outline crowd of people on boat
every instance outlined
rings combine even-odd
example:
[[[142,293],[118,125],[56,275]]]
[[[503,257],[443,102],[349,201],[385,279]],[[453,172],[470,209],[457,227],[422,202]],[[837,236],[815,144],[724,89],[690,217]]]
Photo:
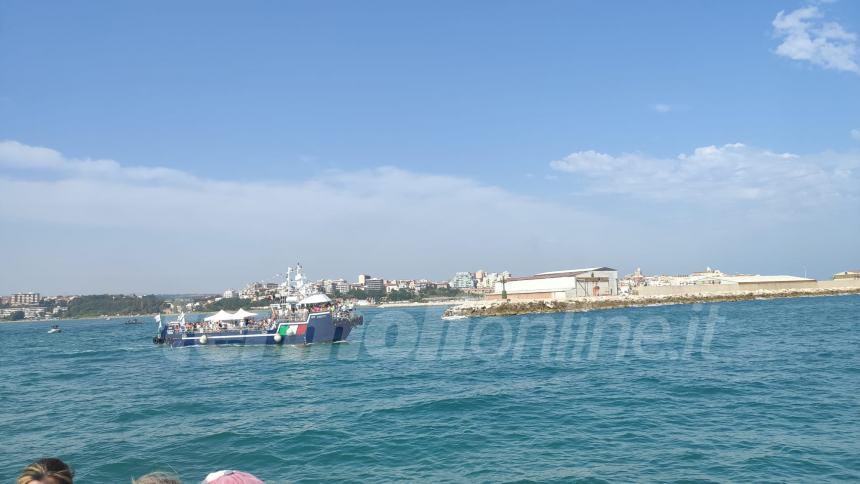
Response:
[[[297,322],[307,321],[310,314],[330,311],[335,319],[341,322],[351,322],[360,324],[360,317],[352,312],[353,308],[350,306],[334,304],[329,302],[303,306],[293,304],[273,305],[272,312],[269,317],[258,318],[255,313],[247,313],[248,317],[235,319],[228,313],[223,315],[217,314],[200,321],[186,321],[183,313],[178,320],[168,323],[172,329],[189,333],[214,333],[233,330],[260,330],[264,331],[276,329],[279,323],[284,321]]]
[[[235,321],[228,321],[208,322],[204,321],[194,322],[186,322],[182,328],[187,332],[217,332],[229,330],[245,329],[264,330],[274,329],[278,321],[274,318],[263,318],[261,319],[250,319]]]
[[[303,307],[286,307],[274,309],[270,317],[261,318],[251,317],[236,320],[228,319],[220,321],[212,321],[184,322],[182,329],[188,332],[215,332],[239,329],[270,330],[276,328],[279,321],[285,320],[292,321],[306,321],[310,314],[331,311],[335,317],[345,317],[350,313],[349,309],[326,303]]]
[[[32,463],[23,469],[17,479],[15,484],[73,484],[75,476],[73,469],[61,460],[56,458],[43,458]],[[202,480],[200,484],[264,484],[264,481],[249,473],[235,470],[220,470],[209,474]],[[130,480],[132,484],[182,484],[180,477],[173,473],[161,472],[153,472]]]

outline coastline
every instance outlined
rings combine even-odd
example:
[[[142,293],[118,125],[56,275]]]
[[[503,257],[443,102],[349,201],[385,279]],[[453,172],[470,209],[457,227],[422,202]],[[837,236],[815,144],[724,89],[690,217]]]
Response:
[[[14,321],[4,320],[0,320],[0,324],[9,323],[34,323],[47,322],[82,321],[84,320],[89,321],[100,320],[106,322],[116,321],[123,319],[147,317],[152,317],[153,315],[151,314],[124,315],[120,316],[113,316],[106,318],[103,316],[86,316],[62,318],[32,319],[23,319]]]
[[[767,299],[852,295],[860,294],[860,288],[853,287],[818,289],[817,288],[781,290],[738,291],[727,293],[705,293],[681,295],[638,296],[638,295],[585,298],[558,301],[554,300],[498,301],[480,301],[466,302],[446,310],[444,316],[484,317],[491,316],[508,316],[530,314],[570,312],[581,312],[621,308],[658,306],[663,305],[728,302]]]
[[[23,319],[14,321],[4,320],[0,319],[0,324],[11,323],[27,323],[50,322],[76,321],[85,320],[89,321],[100,320],[107,322],[135,318],[149,318],[153,317],[155,313],[146,313],[142,314],[114,315],[106,317],[105,315],[83,316],[58,318],[36,319]],[[193,311],[185,313],[188,316],[206,314],[212,313],[214,311]],[[252,306],[248,308],[252,311],[270,311],[270,308],[265,306],[261,307],[256,307]],[[163,317],[168,318],[178,316],[178,313],[160,313]]]
[[[380,304],[374,307],[386,309],[387,308],[416,307],[429,306],[453,306],[467,304],[471,301],[463,299],[452,299],[452,300],[417,302],[396,302]]]

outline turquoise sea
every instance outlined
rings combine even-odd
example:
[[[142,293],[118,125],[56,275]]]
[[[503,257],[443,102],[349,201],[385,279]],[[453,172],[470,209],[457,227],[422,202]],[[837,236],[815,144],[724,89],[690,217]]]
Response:
[[[247,470],[270,482],[391,481],[457,482],[472,481],[608,482],[701,480],[720,481],[859,481],[860,469],[860,295],[628,309],[575,314],[440,321],[442,308],[369,309],[347,344],[300,347],[220,347],[171,349],[152,345],[153,324],[125,326],[122,319],[64,321],[62,334],[46,334],[51,323],[0,324],[0,482],[11,482],[20,468],[37,457],[58,456],[77,468],[78,482],[127,483],[131,477],[155,470],[176,470],[186,482],[199,482],[208,472],[228,468]]]

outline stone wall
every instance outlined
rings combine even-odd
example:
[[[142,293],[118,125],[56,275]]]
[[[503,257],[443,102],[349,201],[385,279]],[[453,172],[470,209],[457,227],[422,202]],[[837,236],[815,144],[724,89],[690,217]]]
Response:
[[[513,301],[542,300],[547,300],[554,299],[554,296],[552,292],[535,292],[531,293],[508,293],[507,296],[508,300]],[[485,296],[485,300],[502,300],[501,294],[489,294]]]
[[[819,287],[817,281],[811,280],[809,281],[796,281],[774,282],[745,282],[739,283],[739,290],[744,291],[769,290],[772,291],[799,289],[815,289]]]
[[[834,280],[818,281],[818,287],[827,289],[850,288],[860,288],[860,279],[842,279],[838,280]]]
[[[643,296],[683,295],[706,294],[721,294],[735,292],[741,290],[737,284],[704,284],[700,285],[666,286],[641,286],[633,289],[635,294]]]
[[[704,294],[725,294],[742,291],[746,292],[760,290],[775,291],[801,289],[819,289],[860,288],[860,279],[848,280],[806,281],[769,282],[757,283],[698,285],[670,286],[642,286],[634,289],[634,294],[645,296],[687,295]]]

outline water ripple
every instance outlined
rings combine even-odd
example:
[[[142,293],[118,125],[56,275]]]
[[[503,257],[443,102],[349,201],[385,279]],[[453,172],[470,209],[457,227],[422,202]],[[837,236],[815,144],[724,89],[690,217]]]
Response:
[[[860,480],[860,319],[860,296],[721,303],[701,308],[670,306],[524,318],[492,318],[447,324],[439,320],[441,309],[367,310],[367,324],[352,335],[350,344],[301,347],[160,349],[149,344],[152,326],[130,327],[107,321],[69,321],[60,335],[47,335],[44,323],[0,324],[0,482],[10,482],[18,469],[37,456],[56,455],[75,465],[82,482],[121,482],[154,469],[176,470],[190,483],[219,468],[243,468],[273,482],[369,481],[498,482],[560,482],[671,481],[679,482]],[[713,306],[721,316],[709,348],[702,347],[702,328],[692,346],[685,340],[692,316],[703,322]],[[664,340],[645,342],[642,352],[633,344],[639,321],[665,320],[670,331]],[[587,325],[587,340],[546,343],[572,322],[574,330]],[[378,337],[394,324],[398,327],[396,342]],[[602,338],[595,342],[593,329],[603,321]],[[626,334],[621,320],[631,323]]]

